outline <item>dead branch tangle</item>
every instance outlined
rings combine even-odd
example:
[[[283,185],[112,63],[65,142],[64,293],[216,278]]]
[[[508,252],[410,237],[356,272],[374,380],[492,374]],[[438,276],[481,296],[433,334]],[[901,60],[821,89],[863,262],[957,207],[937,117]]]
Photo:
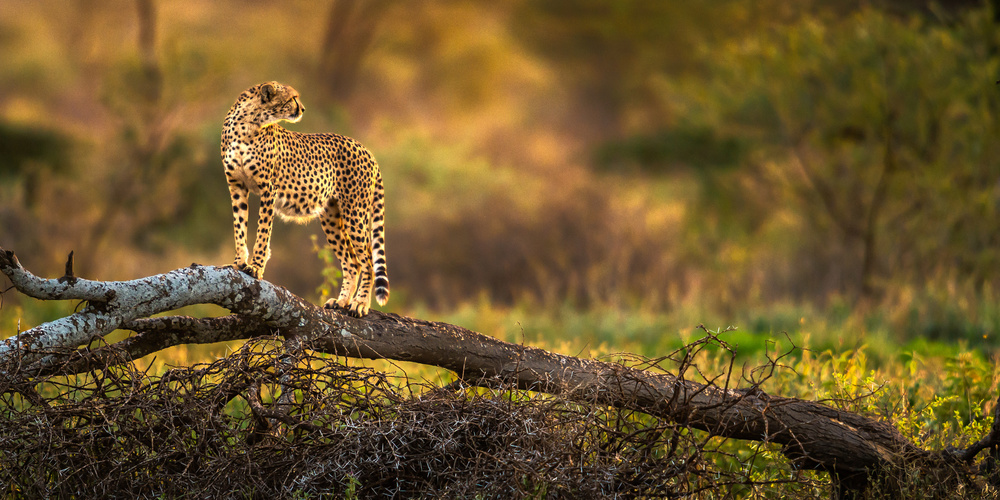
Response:
[[[765,393],[753,384],[731,388],[729,379],[694,381],[668,373],[643,370],[615,363],[562,355],[527,346],[508,343],[453,325],[373,311],[361,320],[318,307],[267,281],[254,279],[232,268],[194,265],[155,276],[124,282],[90,281],[73,276],[70,262],[64,278],[42,279],[24,269],[11,251],[0,249],[0,269],[21,293],[43,300],[81,300],[86,304],[72,315],[34,327],[0,342],[0,376],[23,379],[54,374],[81,373],[108,366],[111,361],[135,359],[170,346],[280,335],[290,351],[305,349],[348,357],[408,361],[450,369],[467,384],[491,387],[504,383],[520,389],[557,395],[575,402],[636,410],[720,437],[776,443],[796,467],[829,471],[847,493],[863,490],[875,472],[918,462],[929,466],[958,467],[971,463],[978,451],[997,446],[996,430],[969,450],[934,452],[918,448],[888,423],[815,402]],[[230,309],[231,315],[215,318],[175,316],[150,318],[155,314],[202,302]],[[77,349],[117,329],[133,330],[137,335],[98,349]],[[290,423],[294,418],[263,409],[257,395],[247,398],[256,411],[269,419]]]

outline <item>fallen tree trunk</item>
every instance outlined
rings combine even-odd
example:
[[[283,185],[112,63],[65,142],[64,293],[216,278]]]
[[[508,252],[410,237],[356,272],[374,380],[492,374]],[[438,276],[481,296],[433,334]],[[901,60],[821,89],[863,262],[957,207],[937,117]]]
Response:
[[[743,388],[729,387],[730,380],[699,383],[674,374],[647,371],[617,364],[562,355],[527,346],[511,344],[453,325],[409,318],[374,311],[361,320],[312,305],[284,289],[229,268],[194,265],[159,275],[126,282],[98,282],[74,277],[69,262],[66,277],[44,280],[23,269],[12,252],[0,249],[0,269],[20,292],[42,300],[82,299],[87,304],[73,315],[32,328],[0,342],[0,369],[6,377],[87,372],[114,359],[134,359],[173,345],[243,339],[279,333],[291,350],[306,348],[349,357],[406,361],[447,368],[468,384],[490,386],[505,381],[525,390],[557,394],[574,401],[627,408],[662,417],[722,437],[779,444],[796,467],[828,471],[835,480],[835,494],[855,495],[866,490],[872,478],[883,471],[917,463],[929,468],[950,468],[968,465],[979,451],[997,445],[997,429],[969,450],[935,452],[919,449],[888,423],[810,401],[764,393],[755,383]],[[216,318],[167,317],[149,318],[154,314],[201,302],[229,308],[233,315]],[[76,349],[119,328],[136,331],[137,335],[99,349]]]

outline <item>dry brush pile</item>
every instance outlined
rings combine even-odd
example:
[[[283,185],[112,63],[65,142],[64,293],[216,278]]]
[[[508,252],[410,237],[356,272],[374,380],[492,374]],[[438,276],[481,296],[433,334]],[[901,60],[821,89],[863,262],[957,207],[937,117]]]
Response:
[[[442,388],[400,383],[371,368],[349,367],[335,356],[302,353],[291,371],[279,368],[289,360],[277,341],[259,338],[214,363],[171,369],[155,377],[126,362],[81,374],[29,380],[11,374],[0,381],[0,458],[0,482],[11,497],[241,497],[270,498],[329,494],[366,498],[388,496],[410,497],[563,498],[624,497],[713,497],[754,488],[748,469],[724,449],[724,441],[660,418],[600,405],[589,405],[500,385],[490,390],[455,384]],[[795,486],[809,490],[818,486],[803,478]],[[719,468],[720,462],[733,464],[732,470]],[[293,395],[289,400],[279,397],[283,390]]]

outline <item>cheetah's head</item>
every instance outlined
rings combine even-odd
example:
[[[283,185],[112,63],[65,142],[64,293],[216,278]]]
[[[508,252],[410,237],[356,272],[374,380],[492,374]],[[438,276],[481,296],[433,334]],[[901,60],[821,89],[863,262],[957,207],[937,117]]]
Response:
[[[271,81],[253,87],[242,93],[230,111],[230,115],[236,115],[237,120],[253,123],[262,127],[284,120],[291,122],[299,122],[305,109],[299,99],[299,93],[290,86]]]

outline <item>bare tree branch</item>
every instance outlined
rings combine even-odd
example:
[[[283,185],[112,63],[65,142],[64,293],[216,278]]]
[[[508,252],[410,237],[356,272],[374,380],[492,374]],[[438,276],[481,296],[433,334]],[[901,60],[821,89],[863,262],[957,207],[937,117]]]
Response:
[[[23,373],[33,377],[57,374],[75,374],[103,368],[118,362],[141,358],[145,356],[176,345],[203,344],[247,339],[272,334],[273,330],[247,316],[230,315],[216,318],[195,318],[184,316],[159,317],[132,321],[122,325],[121,329],[136,331],[137,335],[129,337],[119,342],[94,349],[84,348],[64,354],[62,358],[53,358],[46,362],[38,361],[22,369]]]
[[[784,454],[802,468],[824,470],[860,489],[874,472],[915,462],[958,464],[971,461],[979,451],[997,444],[994,435],[964,452],[933,453],[916,447],[890,424],[818,403],[764,393],[756,383],[739,390],[716,385],[716,379],[703,376],[702,382],[685,379],[683,366],[676,375],[639,369],[614,363],[566,356],[527,346],[512,344],[456,326],[373,311],[361,320],[312,305],[279,286],[249,277],[229,267],[193,266],[142,279],[122,282],[99,282],[84,280],[44,280],[23,269],[13,254],[0,248],[0,269],[21,292],[42,299],[83,299],[89,304],[71,316],[35,327],[0,343],[0,374],[10,377],[60,372],[69,373],[84,371],[112,359],[130,359],[173,345],[247,338],[278,333],[289,343],[324,352],[348,357],[408,361],[450,369],[468,384],[490,386],[501,380],[521,389],[555,394],[583,403],[634,409],[719,436],[779,444]],[[234,314],[217,318],[168,317],[148,319],[150,315],[196,303],[218,304]],[[99,349],[52,355],[52,349],[74,349],[119,328],[137,331],[137,336]],[[264,408],[248,395],[253,411],[263,419],[297,424]]]
[[[193,266],[146,278],[121,282],[98,282],[76,278],[70,280],[42,279],[23,269],[13,253],[0,248],[0,269],[22,293],[42,300],[84,300],[89,304],[73,315],[38,326],[0,342],[0,362],[19,352],[21,362],[33,362],[42,357],[45,351],[55,348],[75,348],[142,318],[189,305],[205,303],[218,305],[275,327],[287,328],[290,332],[306,324],[302,318],[304,309],[314,307],[286,290],[264,281],[258,281],[232,268]]]

